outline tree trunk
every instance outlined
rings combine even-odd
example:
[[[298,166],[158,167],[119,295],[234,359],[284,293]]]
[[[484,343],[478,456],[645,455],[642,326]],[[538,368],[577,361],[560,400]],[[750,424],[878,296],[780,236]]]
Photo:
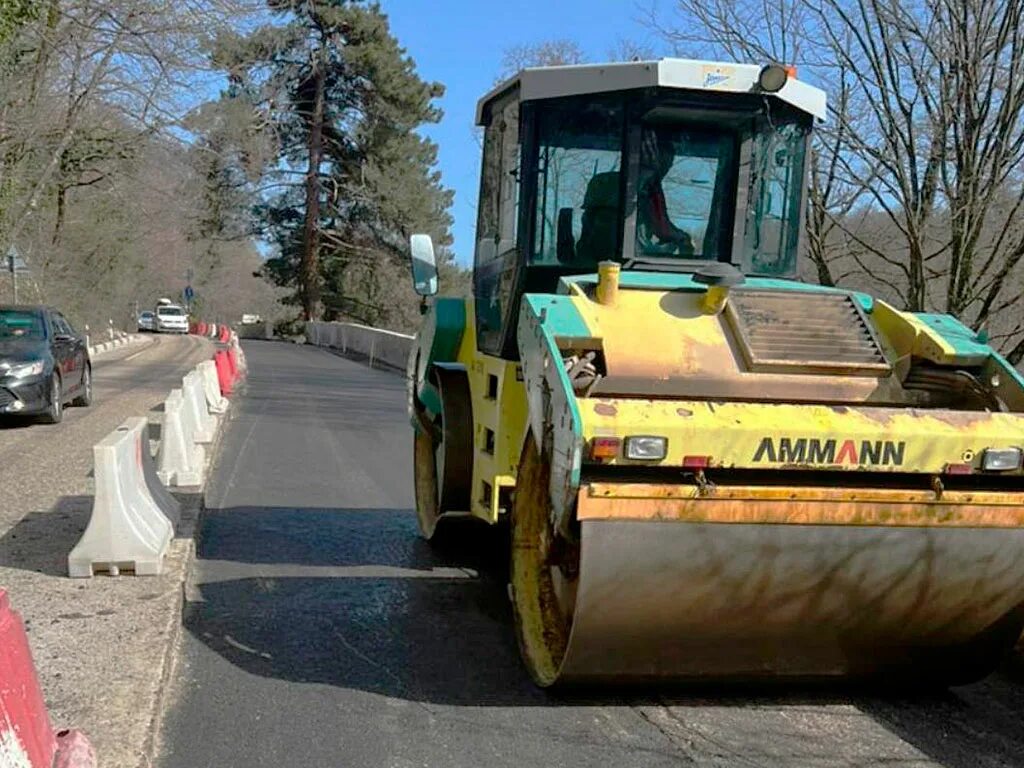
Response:
[[[322,314],[322,304],[319,268],[320,230],[319,226],[321,189],[320,170],[323,152],[323,133],[325,90],[325,75],[322,49],[314,55],[313,71],[312,75],[314,86],[313,107],[309,125],[308,150],[308,168],[306,176],[306,202],[304,236],[299,278],[304,313],[307,320],[318,320]]]
[[[52,236],[51,243],[55,247],[59,246],[61,242],[66,215],[67,189],[64,184],[59,184],[57,189],[56,200],[56,210],[54,228]]]

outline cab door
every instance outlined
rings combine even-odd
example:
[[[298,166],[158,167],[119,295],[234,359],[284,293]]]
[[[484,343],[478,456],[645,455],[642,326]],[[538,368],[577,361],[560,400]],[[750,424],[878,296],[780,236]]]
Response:
[[[487,354],[501,355],[508,327],[516,308],[515,283],[522,264],[517,236],[520,198],[520,127],[518,91],[514,91],[489,103],[484,138],[474,268],[474,300],[478,350]]]

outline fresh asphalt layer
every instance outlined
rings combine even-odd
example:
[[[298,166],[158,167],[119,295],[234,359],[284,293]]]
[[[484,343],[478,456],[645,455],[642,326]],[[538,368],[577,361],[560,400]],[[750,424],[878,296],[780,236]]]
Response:
[[[609,691],[551,695],[533,687],[518,659],[507,600],[500,532],[486,537],[466,554],[439,554],[417,536],[412,504],[411,434],[405,415],[404,380],[320,350],[283,343],[247,342],[250,377],[246,393],[238,399],[211,482],[185,612],[185,631],[158,763],[166,768],[318,766],[516,766],[665,766],[685,764],[724,766],[945,766],[975,768],[1024,764],[1024,672],[1010,668],[974,686],[921,695],[824,689]]]

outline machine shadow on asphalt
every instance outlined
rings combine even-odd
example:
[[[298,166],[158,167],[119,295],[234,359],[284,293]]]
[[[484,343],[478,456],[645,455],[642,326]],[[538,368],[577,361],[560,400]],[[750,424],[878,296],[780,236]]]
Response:
[[[672,688],[610,688],[546,692],[534,686],[518,658],[506,588],[507,567],[503,529],[489,529],[466,539],[477,543],[475,549],[455,539],[444,548],[433,547],[418,536],[413,512],[401,509],[332,509],[241,507],[206,512],[198,548],[199,582],[185,608],[185,627],[198,641],[250,674],[292,682],[328,685],[433,705],[538,707],[627,706],[759,708],[777,706],[853,706],[945,766],[976,768],[980,754],[1013,764],[1024,751],[1024,671],[1018,663],[973,686],[948,690],[912,692],[848,686],[676,686]],[[935,730],[937,712],[947,731],[957,731],[957,739],[947,739]]]

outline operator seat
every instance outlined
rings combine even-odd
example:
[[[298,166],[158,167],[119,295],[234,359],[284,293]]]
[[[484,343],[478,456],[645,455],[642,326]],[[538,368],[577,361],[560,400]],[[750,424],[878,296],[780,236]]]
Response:
[[[583,203],[582,225],[580,237],[576,247],[576,261],[588,264],[596,264],[601,261],[615,259],[617,255],[617,245],[620,220],[620,171],[609,171],[595,174],[588,183]]]

